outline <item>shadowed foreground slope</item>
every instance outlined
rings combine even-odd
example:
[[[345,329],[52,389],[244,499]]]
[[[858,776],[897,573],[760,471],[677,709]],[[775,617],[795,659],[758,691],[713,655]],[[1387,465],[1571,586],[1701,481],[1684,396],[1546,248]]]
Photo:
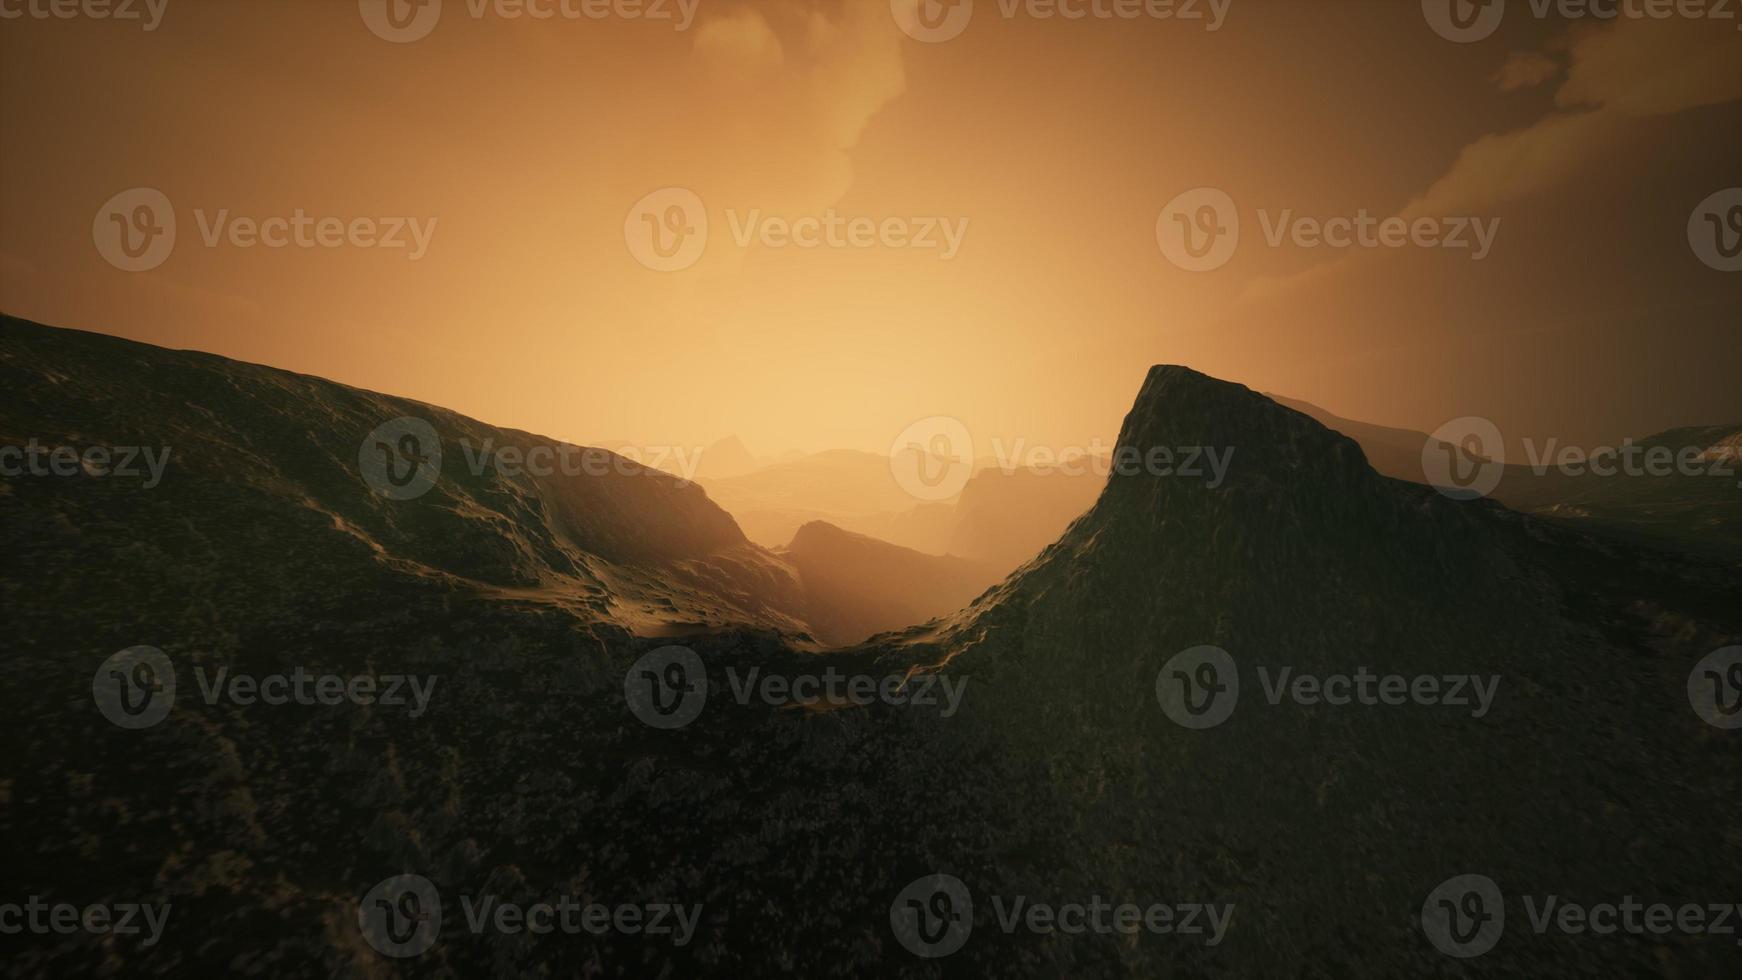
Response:
[[[1225,483],[1116,471],[1095,506],[1039,557],[957,615],[848,652],[808,653],[785,630],[802,607],[789,573],[667,478],[640,476],[575,488],[572,512],[498,474],[446,478],[417,500],[379,500],[349,467],[370,427],[396,415],[423,414],[447,437],[495,433],[437,409],[242,365],[8,323],[0,348],[6,440],[178,446],[158,489],[73,477],[7,479],[1,530],[11,561],[1,584],[15,622],[0,694],[7,757],[0,831],[20,852],[9,863],[16,892],[72,902],[170,901],[175,912],[159,944],[64,935],[8,937],[18,974],[524,975],[1091,976],[1720,975],[1738,956],[1732,937],[1535,935],[1519,897],[1733,903],[1742,859],[1732,824],[1742,756],[1735,738],[1692,713],[1686,681],[1699,658],[1741,637],[1734,570],[1598,542],[1482,502],[1462,503],[1373,473],[1355,443],[1251,391],[1178,368],[1153,368],[1120,435],[1121,449],[1232,447]],[[702,904],[694,938],[471,930],[461,897]],[[436,680],[427,708],[206,703],[196,670],[408,673]],[[1033,902],[1233,903],[1224,935],[1005,933],[999,912],[1017,895]],[[1270,703],[1261,671],[1499,677],[1484,713],[1467,706]],[[1506,934],[1485,956],[1454,961],[1430,945],[1419,916],[1430,890],[1463,872],[1490,875],[1507,894]],[[92,704],[93,673],[110,653],[143,642],[163,649],[182,689],[164,721],[140,730],[113,726]],[[381,880],[405,872],[428,877],[443,897],[439,936],[426,952],[395,961],[373,950],[358,927],[358,902]],[[944,959],[916,957],[891,928],[891,903],[912,881],[935,873],[958,877],[974,899],[966,942]],[[644,677],[631,666],[677,636],[702,659],[708,687],[688,725],[654,728],[625,699]],[[1226,720],[1197,730],[1173,722],[1161,703],[1182,650],[1214,644],[1230,656],[1240,688]],[[834,673],[954,690],[948,705],[784,703],[757,683]]]

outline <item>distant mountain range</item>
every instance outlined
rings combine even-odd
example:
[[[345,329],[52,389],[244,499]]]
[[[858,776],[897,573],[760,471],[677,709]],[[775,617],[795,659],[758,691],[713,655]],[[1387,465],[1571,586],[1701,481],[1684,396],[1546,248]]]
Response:
[[[1642,450],[1660,446],[1675,454],[1697,449],[1702,460],[1721,463],[1732,475],[1726,478],[1713,472],[1602,476],[1582,467],[1571,473],[1512,449],[1490,496],[1515,509],[1553,519],[1573,521],[1612,536],[1679,551],[1690,551],[1728,560],[1742,560],[1742,423],[1726,425],[1685,427],[1633,440]],[[1343,419],[1308,403],[1272,395],[1277,402],[1311,416],[1329,428],[1354,438],[1378,473],[1421,484],[1431,481],[1423,465],[1424,448],[1434,443],[1434,451],[1464,453],[1424,433]],[[1534,447],[1547,456],[1547,447]]]
[[[811,454],[758,468],[731,478],[699,478],[711,497],[734,516],[750,539],[769,547],[785,546],[802,526],[820,521],[927,554],[953,556],[994,570],[999,578],[1033,556],[1094,502],[1105,481],[1104,471],[1089,466],[1038,470],[1022,467],[1006,469],[990,459],[977,461],[974,471],[955,498],[939,502],[919,501],[896,482],[889,457],[850,449]]]
[[[1742,570],[1734,563],[1445,494],[1376,472],[1358,442],[1251,390],[1178,367],[1152,368],[1118,436],[1120,456],[1191,446],[1237,447],[1224,481],[1116,468],[1085,511],[1007,578],[973,595],[974,569],[829,526],[802,526],[779,552],[752,543],[706,492],[603,451],[569,448],[591,471],[526,476],[516,464],[555,444],[427,405],[252,365],[7,319],[0,327],[0,446],[166,449],[169,463],[153,487],[93,461],[0,482],[9,668],[0,672],[0,822],[13,892],[73,902],[172,902],[171,925],[153,947],[51,934],[9,937],[9,968],[28,974],[883,976],[1722,976],[1736,963],[1733,936],[1601,937],[1531,929],[1526,900],[1734,902],[1742,842],[1728,832],[1742,784],[1735,740],[1691,708],[1698,663],[1742,638]],[[569,937],[468,929],[459,896],[701,903],[696,937],[686,944],[619,932]],[[271,705],[202,696],[207,674],[217,671],[425,677],[434,693],[419,716],[387,705]],[[1031,902],[1226,903],[1227,935],[1063,933],[1002,925],[1013,898]],[[422,875],[445,897],[438,942],[414,959],[386,960],[359,928],[359,902],[379,881]],[[1508,899],[1504,937],[1478,958],[1449,959],[1425,932],[1423,908],[1440,883],[1467,873],[1492,877]],[[112,725],[93,698],[108,657],[140,643],[162,650],[178,682],[172,711],[150,728]],[[974,904],[952,906],[965,940],[944,959],[923,958],[895,926],[903,893],[942,874],[958,879]],[[778,699],[758,679],[866,677],[901,697]],[[1401,701],[1335,703],[1321,678],[1398,677]],[[841,647],[819,640],[819,621],[846,635],[924,613],[915,592],[960,609]],[[653,725],[637,694],[655,684],[696,710],[691,719]],[[663,689],[676,643],[700,671]],[[949,692],[948,709],[914,699],[936,688]]]
[[[977,461],[974,474],[957,497],[938,503],[916,501],[894,481],[887,457],[848,449],[802,455],[771,463],[746,461],[731,438],[723,455],[736,462],[711,469],[704,463],[701,479],[710,496],[735,517],[750,539],[771,548],[783,547],[804,524],[820,521],[928,554],[960,557],[1006,574],[1033,557],[1093,504],[1105,482],[1106,459],[1088,471],[1002,467],[990,459]],[[1491,496],[1518,510],[1553,519],[1574,521],[1621,539],[1742,561],[1742,493],[1736,492],[1742,472],[1742,424],[1685,428],[1638,439],[1640,447],[1663,445],[1677,451],[1696,445],[1709,454],[1729,453],[1737,480],[1682,476],[1647,479],[1611,479],[1587,473],[1568,475],[1551,466],[1543,473],[1527,459],[1509,458]],[[1275,401],[1355,440],[1377,472],[1413,483],[1428,483],[1423,450],[1466,455],[1464,448],[1442,444],[1424,432],[1346,419],[1305,401],[1270,394]]]

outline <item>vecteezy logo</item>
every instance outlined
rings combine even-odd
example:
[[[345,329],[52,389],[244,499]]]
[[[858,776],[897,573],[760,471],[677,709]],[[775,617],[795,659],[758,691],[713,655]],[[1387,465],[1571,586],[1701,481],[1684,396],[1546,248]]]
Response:
[[[927,43],[938,43],[952,39],[964,32],[972,17],[974,0],[890,0],[891,12],[899,28],[912,39]]]
[[[113,266],[124,271],[139,272],[155,269],[166,261],[174,248],[176,236],[176,221],[174,209],[166,195],[154,188],[138,187],[116,194],[99,209],[93,221],[93,240],[101,256]]]
[[[1477,874],[1464,874],[1446,880],[1430,893],[1422,907],[1421,919],[1424,932],[1435,947],[1445,954],[1459,958],[1470,958],[1484,954],[1495,946],[1503,933],[1505,913],[1503,896],[1495,882],[1486,876]]]
[[[441,903],[439,894],[433,883],[419,875],[403,874],[383,880],[365,895],[358,907],[358,922],[364,938],[376,950],[386,956],[401,958],[419,955],[433,946],[441,927]]]
[[[1504,17],[1504,0],[1422,0],[1422,8],[1425,19],[1436,34],[1449,41],[1457,43],[1472,43],[1486,39],[1498,29]]]
[[[645,267],[660,272],[672,272],[687,269],[699,260],[705,248],[708,234],[708,214],[699,196],[687,188],[668,187],[650,193],[638,201],[630,210],[625,220],[624,231],[625,242],[632,256]]]
[[[1179,194],[1163,208],[1156,221],[1155,234],[1162,253],[1175,266],[1190,272],[1206,272],[1220,268],[1233,257],[1239,242],[1239,214],[1230,195],[1216,188],[1202,187]]]
[[[931,416],[912,423],[899,434],[892,443],[889,452],[891,471],[896,483],[911,496],[924,501],[942,501],[956,496],[967,483],[973,471],[973,439],[961,420],[945,416]]]
[[[1173,722],[1189,729],[1206,729],[1219,725],[1229,718],[1237,705],[1239,694],[1239,678],[1235,661],[1224,649],[1210,645],[1202,645],[1179,652],[1169,659],[1158,674],[1155,683],[1156,696],[1164,712]]]
[[[1724,272],[1742,271],[1742,186],[1719,191],[1708,197],[1695,208],[1687,226],[1690,244],[1700,260],[1713,269]]]
[[[424,420],[413,417],[401,417],[376,427],[363,441],[359,450],[359,469],[367,485],[378,494],[393,500],[409,500],[423,495],[434,485],[441,473],[442,445],[432,426]]]
[[[92,682],[93,698],[100,712],[113,723],[121,728],[138,729],[153,726],[166,718],[176,699],[176,679],[172,663],[162,650],[142,645],[128,648],[110,656],[98,667]]]
[[[1701,719],[1715,727],[1728,730],[1742,728],[1742,644],[1719,649],[1703,658],[1690,673],[1687,684],[1687,695],[1692,708]]]
[[[409,43],[426,37],[435,27],[441,16],[442,0],[359,0],[359,11],[365,23],[373,33],[384,40],[394,43]]]
[[[1423,472],[1428,483],[1444,495],[1461,500],[1484,497],[1498,485],[1504,472],[1505,454],[1504,441],[1496,425],[1486,418],[1469,416],[1452,420],[1439,427],[1427,440],[1422,451]]]
[[[904,888],[891,903],[890,918],[892,929],[899,942],[912,953],[923,958],[938,958],[954,953],[966,943],[973,927],[973,905],[971,895],[962,881],[952,875],[934,874],[919,878]]]
[[[686,726],[698,717],[707,700],[708,682],[705,668],[699,656],[691,649],[678,645],[668,645],[654,650],[639,658],[626,675],[624,685],[625,696],[631,711],[638,719],[651,727],[670,730]]]

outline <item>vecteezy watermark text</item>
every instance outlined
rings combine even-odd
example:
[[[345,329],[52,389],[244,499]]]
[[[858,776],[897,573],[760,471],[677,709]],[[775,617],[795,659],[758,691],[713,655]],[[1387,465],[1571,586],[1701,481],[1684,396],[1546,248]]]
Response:
[[[1257,214],[1265,243],[1273,249],[1287,244],[1304,249],[1366,250],[1416,248],[1467,252],[1473,261],[1482,261],[1492,252],[1502,219],[1467,216],[1378,216],[1362,208],[1352,215],[1300,216],[1291,207],[1277,211],[1260,209]],[[1166,204],[1156,218],[1155,233],[1158,246],[1169,262],[1187,272],[1209,272],[1227,265],[1242,242],[1240,211],[1230,195],[1218,188],[1200,187],[1181,193]]]
[[[239,706],[268,705],[334,706],[342,704],[373,705],[394,708],[410,706],[409,717],[418,718],[428,709],[438,678],[399,674],[366,674],[344,675],[313,672],[299,665],[286,672],[262,675],[233,673],[228,666],[212,671],[198,665],[194,669],[196,683],[207,706],[226,700]],[[100,664],[92,679],[92,697],[99,711],[116,726],[131,729],[148,728],[163,720],[176,703],[178,687],[174,664],[159,648],[136,645],[112,655]]]
[[[1734,937],[1742,920],[1742,904],[1734,902],[1644,901],[1630,894],[1618,898],[1581,903],[1557,894],[1535,895],[1515,896],[1522,903],[1530,929],[1540,936],[1554,931],[1565,935],[1603,937],[1622,935],[1637,937],[1680,935]],[[1461,874],[1445,880],[1430,893],[1422,906],[1421,920],[1424,933],[1437,950],[1455,958],[1472,958],[1489,952],[1503,939],[1507,921],[1506,896],[1494,879],[1482,874]]]
[[[23,445],[0,446],[0,476],[112,477],[126,479],[145,477],[141,485],[148,490],[160,484],[170,459],[171,447],[105,446],[76,447],[66,445],[44,446],[35,438]]]
[[[121,937],[145,936],[138,944],[142,949],[154,946],[161,937],[172,908],[171,904],[122,903],[79,906],[65,902],[51,903],[33,894],[24,903],[12,902],[0,903],[0,934],[16,935],[21,933],[70,935],[80,932]]]
[[[1731,187],[1713,193],[1696,205],[1688,220],[1687,231],[1690,247],[1702,263],[1717,271],[1731,273],[1742,272],[1742,187]]]
[[[830,207],[820,215],[803,215],[796,217],[763,214],[762,210],[752,208],[747,213],[728,208],[726,214],[735,244],[744,249],[754,242],[770,248],[793,246],[806,249],[822,247],[867,249],[875,247],[937,251],[940,260],[952,260],[959,251],[970,222],[969,217],[921,216],[874,217],[865,215],[843,216]]]
[[[315,216],[298,207],[288,215],[250,216],[233,214],[227,207],[212,211],[196,207],[194,214],[201,239],[207,248],[327,249],[350,248],[404,251],[411,262],[426,256],[440,219],[398,216]],[[176,210],[166,195],[153,188],[139,187],[116,194],[99,208],[92,224],[93,241],[100,255],[115,268],[131,272],[149,271],[167,262],[177,243],[178,226]]]
[[[464,0],[464,13],[476,22],[491,17],[507,21],[528,20],[546,22],[600,21],[610,19],[656,23],[669,22],[677,32],[686,31],[693,23],[701,0]],[[410,43],[426,37],[437,27],[444,10],[444,0],[359,0],[359,13],[371,32],[382,39],[394,43]]]
[[[766,672],[759,666],[743,670],[733,664],[724,670],[731,699],[743,707],[757,702],[773,707],[863,707],[875,704],[936,709],[939,717],[950,718],[958,712],[968,680],[941,673],[919,672],[876,675],[843,671],[832,666],[816,671],[790,673]],[[666,645],[642,655],[625,675],[624,688],[626,703],[637,718],[649,726],[667,730],[684,727],[699,716],[709,697],[710,685],[704,663],[692,649],[679,645]]]
[[[1738,21],[1738,0],[1529,0],[1525,2],[1501,0],[1421,0],[1423,16],[1433,31],[1446,40],[1462,44],[1474,43],[1487,39],[1498,30],[1510,12],[1519,11],[1540,21],[1555,17],[1569,21],[1658,20],[1707,20],[1722,23]]]
[[[574,476],[640,475],[653,471],[676,476],[683,485],[692,482],[701,464],[704,446],[621,446],[611,451],[568,444],[541,444],[524,448],[511,445],[497,446],[492,438],[483,440],[476,446],[464,438],[460,443],[470,471],[477,476],[491,469],[505,477],[525,475],[537,477]]]
[[[767,248],[896,249],[935,252],[941,261],[955,259],[963,244],[971,220],[967,217],[912,215],[845,215],[830,207],[817,214],[769,214],[758,208],[725,210],[725,215],[732,240],[739,249],[757,245]],[[624,239],[630,255],[644,267],[659,272],[678,272],[695,264],[703,256],[712,224],[706,207],[697,193],[684,187],[666,187],[647,194],[632,206],[624,221]]]
[[[1060,447],[1031,443],[1020,437],[1007,440],[996,436],[990,439],[991,464],[1000,472],[1026,471],[1035,475],[1126,477],[1150,476],[1202,481],[1207,489],[1218,489],[1226,481],[1235,452],[1235,447],[1111,445],[1098,437],[1083,445]],[[963,421],[949,416],[931,416],[913,422],[896,435],[890,446],[891,473],[898,485],[915,498],[934,502],[958,495],[980,466],[975,441]]]
[[[0,0],[0,20],[32,19],[37,20],[66,20],[85,19],[102,21],[137,22],[145,32],[153,32],[161,25],[170,0]]]
[[[688,945],[696,935],[704,904],[663,902],[603,904],[562,895],[548,901],[524,903],[503,900],[499,896],[462,894],[459,899],[467,930],[476,935],[490,931],[511,935],[638,935],[665,940],[678,947]],[[441,894],[434,884],[422,875],[404,874],[382,880],[359,900],[357,919],[366,942],[382,954],[399,959],[419,955],[435,944],[443,924]]]
[[[1732,445],[1673,445],[1665,443],[1641,444],[1629,437],[1618,446],[1581,447],[1563,444],[1553,436],[1540,441],[1526,435],[1521,441],[1526,457],[1524,469],[1537,478],[1553,473],[1572,478],[1626,478],[1713,477],[1735,480],[1742,450]],[[1507,472],[1507,443],[1493,420],[1478,416],[1464,416],[1441,424],[1424,442],[1422,454],[1423,475],[1427,483],[1454,499],[1472,499],[1493,493]]]
[[[1218,31],[1226,21],[1233,0],[994,0],[996,15],[1006,20],[1024,17],[1039,21],[1119,20],[1124,21],[1142,20],[1175,22],[1213,32]],[[976,8],[975,0],[890,0],[891,12],[899,28],[910,38],[927,43],[940,43],[957,37],[968,27]]]
[[[218,247],[222,242],[238,248],[263,247],[277,249],[289,247],[334,249],[344,247],[394,249],[410,249],[408,260],[420,260],[427,252],[439,219],[410,217],[313,217],[299,207],[289,215],[260,218],[245,216],[232,217],[228,208],[210,214],[202,208],[194,211],[206,247]]]
[[[757,666],[745,671],[730,666],[725,672],[734,700],[742,706],[756,701],[773,706],[821,704],[866,706],[875,703],[939,708],[939,717],[953,717],[959,708],[967,679],[934,673],[892,674],[878,676],[840,672],[831,667],[820,672],[791,675],[765,673]]]
[[[1036,901],[1025,895],[1009,896],[995,894],[990,897],[997,929],[1008,935],[1017,933],[1120,936],[1163,935],[1198,941],[1211,948],[1220,944],[1226,936],[1235,908],[1234,903],[1112,901],[1095,894],[1084,900],[1056,902]],[[966,943],[974,927],[973,896],[960,878],[945,874],[932,874],[916,879],[895,896],[890,907],[891,928],[899,943],[921,958],[938,958],[952,954]]]
[[[642,476],[655,475],[673,478],[682,486],[693,482],[702,462],[704,446],[619,446],[613,450],[562,443],[499,446],[492,437],[476,442],[464,437],[459,442],[467,470],[476,478],[492,472],[504,478]],[[358,469],[366,485],[375,493],[392,500],[411,500],[426,494],[440,479],[445,456],[443,442],[429,421],[406,415],[379,425],[363,438],[358,451]]]
[[[1260,665],[1256,669],[1265,701],[1274,708],[1287,700],[1303,707],[1397,707],[1411,705],[1465,709],[1474,720],[1484,718],[1494,705],[1501,680],[1500,675],[1379,673],[1359,665],[1354,671],[1327,674],[1299,671],[1292,667],[1272,668]],[[1165,714],[1177,724],[1190,729],[1207,729],[1225,722],[1233,713],[1240,699],[1241,681],[1236,661],[1227,651],[1210,644],[1179,651],[1157,673],[1154,692]]]
[[[1687,694],[1690,705],[1699,718],[1715,728],[1730,730],[1742,729],[1742,645],[1733,645],[1716,650],[1701,659],[1690,671],[1687,682]]]

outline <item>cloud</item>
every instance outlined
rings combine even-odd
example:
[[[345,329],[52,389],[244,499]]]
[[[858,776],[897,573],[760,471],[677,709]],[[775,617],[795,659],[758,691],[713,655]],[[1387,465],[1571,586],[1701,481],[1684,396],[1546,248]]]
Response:
[[[1536,52],[1513,52],[1491,79],[1501,92],[1510,92],[1536,87],[1553,78],[1560,70],[1559,63],[1546,55]]]
[[[748,80],[779,87],[766,95],[776,99],[793,92],[797,119],[835,150],[854,147],[871,117],[906,89],[898,35],[886,11],[873,4],[845,3],[829,9],[777,2],[759,8],[741,7],[704,22],[697,32],[693,51],[725,84],[741,84]]]
[[[1624,20],[1609,28],[1585,32],[1573,39],[1569,77],[1556,96],[1560,106],[1596,105],[1634,116],[1655,116],[1742,99],[1742,67],[1738,63],[1738,36],[1725,22],[1685,18]]]
[[[1524,129],[1482,136],[1462,149],[1446,173],[1397,213],[1404,219],[1483,216],[1502,206],[1550,190],[1625,141],[1626,134],[1641,119],[1742,99],[1742,71],[1738,70],[1734,33],[1713,23],[1683,18],[1674,20],[1627,19],[1554,40],[1548,47],[1567,50],[1570,63],[1567,79],[1555,93],[1557,110]],[[1371,253],[1349,253],[1288,275],[1253,279],[1238,297],[1242,306],[1260,303],[1338,277],[1370,259]],[[1543,54],[1515,53],[1493,78],[1503,91],[1544,82],[1559,69],[1555,61]]]
[[[779,39],[765,18],[753,8],[741,8],[725,15],[707,20],[700,25],[695,36],[694,51],[699,58],[725,73],[745,73],[758,74],[777,70],[785,61],[783,48]]]
[[[842,150],[854,146],[873,115],[905,90],[905,77],[897,33],[881,5],[855,3],[846,5],[839,16],[832,18],[814,10],[807,16],[805,25],[806,49],[811,62],[808,81],[814,94],[813,109],[833,143]]]
[[[1611,111],[1597,110],[1580,113],[1551,115],[1529,127],[1511,133],[1487,135],[1464,148],[1448,172],[1399,212],[1405,218],[1486,212],[1498,206],[1545,191],[1588,163],[1602,148],[1615,142],[1626,128],[1626,120]]]
[[[1637,118],[1665,115],[1742,98],[1742,71],[1738,71],[1734,32],[1715,29],[1714,23],[1682,18],[1673,20],[1629,19],[1576,33],[1567,44],[1571,68],[1554,101],[1562,109],[1521,130],[1484,136],[1463,149],[1448,172],[1402,211],[1403,217],[1481,211],[1543,191],[1622,140]]]
[[[707,142],[716,161],[745,163],[727,168],[736,175],[781,173],[780,179],[757,181],[735,189],[767,205],[806,209],[825,207],[838,201],[852,185],[852,166],[847,151],[855,146],[872,118],[906,89],[898,32],[885,8],[867,3],[815,4],[779,1],[737,7],[711,17],[697,27],[692,49],[707,92],[693,130]]]
[[[634,131],[659,136],[620,149],[615,166],[626,204],[659,185],[681,186],[698,194],[710,214],[709,243],[699,264],[658,294],[658,317],[725,324],[721,311],[738,308],[747,302],[740,293],[747,264],[764,257],[760,250],[734,244],[752,216],[793,218],[819,215],[840,204],[855,184],[853,152],[871,121],[907,89],[899,32],[885,4],[851,0],[761,0],[703,5],[701,18],[691,31],[686,56],[670,65],[672,84],[635,93]]]

